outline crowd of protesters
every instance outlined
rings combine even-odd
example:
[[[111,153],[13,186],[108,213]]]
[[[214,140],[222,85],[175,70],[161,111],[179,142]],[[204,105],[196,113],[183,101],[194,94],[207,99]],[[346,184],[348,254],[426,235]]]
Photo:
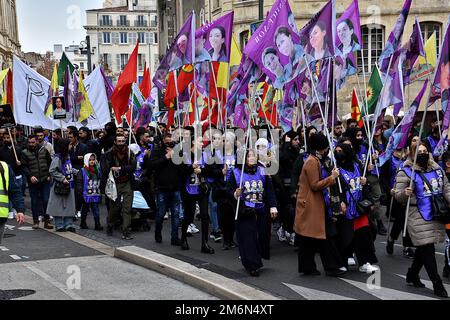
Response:
[[[403,232],[406,218],[407,229],[402,240],[404,256],[413,259],[405,280],[416,287],[425,287],[418,276],[423,265],[439,297],[448,296],[438,272],[435,254],[435,244],[447,241],[443,277],[449,277],[448,241],[450,226],[432,220],[431,194],[440,194],[450,204],[450,152],[435,160],[432,155],[439,133],[437,120],[432,121],[430,134],[419,137],[415,127],[410,134],[406,148],[395,150],[392,157],[381,167],[377,159],[386,149],[388,139],[395,126],[386,120],[376,130],[373,143],[369,143],[363,128],[358,127],[358,122],[351,119],[344,124],[338,121],[328,135],[312,126],[299,128],[283,134],[281,128],[270,129],[268,125],[256,126],[240,140],[232,127],[221,131],[207,124],[200,128],[189,127],[179,128],[154,123],[131,131],[108,122],[103,131],[72,127],[51,132],[37,126],[27,137],[19,126],[9,133],[0,130],[0,159],[9,165],[24,196],[28,186],[34,230],[41,227],[59,232],[76,232],[77,228],[104,231],[110,236],[119,228],[123,240],[132,240],[132,211],[135,194],[139,191],[152,212],[151,219],[155,221],[154,236],[156,243],[162,243],[164,219],[170,215],[170,244],[190,251],[189,237],[200,232],[202,254],[216,254],[209,241],[222,242],[223,250],[236,250],[245,269],[253,276],[259,276],[264,260],[270,259],[271,235],[274,229],[279,241],[298,248],[298,272],[305,275],[320,275],[315,262],[315,254],[319,253],[326,275],[342,277],[353,267],[364,273],[374,273],[380,270],[374,244],[376,236],[387,236],[386,253],[392,256],[394,244]],[[86,219],[91,211],[96,225],[90,227]],[[108,217],[100,215],[100,205],[105,202]],[[115,187],[115,197],[108,194],[112,183]],[[201,229],[195,225],[197,217]]]

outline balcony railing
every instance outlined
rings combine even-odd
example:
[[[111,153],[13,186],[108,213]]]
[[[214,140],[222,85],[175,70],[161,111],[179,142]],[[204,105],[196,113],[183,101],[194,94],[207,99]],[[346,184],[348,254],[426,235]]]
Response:
[[[130,25],[130,21],[128,20],[125,21],[121,20],[117,20],[117,26],[125,27],[129,27]]]
[[[112,26],[112,21],[110,20],[108,21],[100,20],[99,23],[100,26]]]

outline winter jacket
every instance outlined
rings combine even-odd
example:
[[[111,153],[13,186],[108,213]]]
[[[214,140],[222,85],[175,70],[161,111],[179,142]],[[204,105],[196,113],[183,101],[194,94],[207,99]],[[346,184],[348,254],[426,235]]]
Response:
[[[29,182],[32,176],[36,177],[39,183],[48,181],[48,179],[50,176],[49,170],[52,160],[51,155],[45,147],[39,147],[33,151],[26,148],[22,153],[22,158],[21,160],[23,173]]]

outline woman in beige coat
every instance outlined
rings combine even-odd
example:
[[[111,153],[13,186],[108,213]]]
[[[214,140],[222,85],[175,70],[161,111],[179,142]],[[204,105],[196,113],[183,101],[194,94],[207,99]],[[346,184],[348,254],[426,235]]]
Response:
[[[406,281],[417,287],[426,287],[420,280],[419,275],[420,270],[424,266],[429,277],[433,284],[435,295],[442,297],[449,297],[438,274],[437,265],[435,257],[435,244],[444,242],[445,238],[445,229],[443,224],[432,220],[433,216],[431,201],[431,197],[432,193],[439,193],[443,194],[447,203],[450,203],[450,184],[443,171],[440,167],[433,159],[431,154],[424,143],[420,143],[418,147],[417,163],[414,169],[414,182],[411,189],[410,184],[414,159],[413,158],[416,153],[417,144],[410,145],[411,150],[410,157],[405,161],[403,169],[399,171],[396,177],[395,194],[395,199],[401,203],[406,204],[409,197],[411,197],[409,210],[407,213],[407,229],[413,243],[416,248],[414,259],[412,264],[408,271]]]

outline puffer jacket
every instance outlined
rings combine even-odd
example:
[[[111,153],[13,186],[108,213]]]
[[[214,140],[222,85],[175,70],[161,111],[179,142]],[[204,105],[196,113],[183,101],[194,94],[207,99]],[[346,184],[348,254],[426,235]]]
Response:
[[[22,155],[21,161],[22,165],[22,172],[26,177],[29,182],[32,176],[36,177],[40,183],[46,181],[50,176],[49,169],[52,162],[52,158],[48,150],[44,147],[39,147],[34,151],[27,149],[23,150]]]
[[[412,241],[415,246],[421,246],[429,244],[435,244],[444,242],[445,238],[445,226],[441,223],[433,221],[425,221],[422,217],[417,206],[417,199],[414,192],[411,198],[408,214],[407,229]],[[397,173],[395,187],[395,199],[403,205],[407,204],[408,197],[405,193],[405,189],[410,186],[410,178],[403,169]],[[443,194],[448,204],[450,204],[450,184],[447,178],[444,177],[444,181]],[[431,161],[426,171],[427,172],[434,170],[441,170],[440,166],[435,162]],[[412,168],[413,162],[411,158],[409,158],[405,161],[404,166]],[[416,165],[415,170],[418,171],[424,171],[420,167]],[[413,191],[415,190],[415,186],[413,183]]]

